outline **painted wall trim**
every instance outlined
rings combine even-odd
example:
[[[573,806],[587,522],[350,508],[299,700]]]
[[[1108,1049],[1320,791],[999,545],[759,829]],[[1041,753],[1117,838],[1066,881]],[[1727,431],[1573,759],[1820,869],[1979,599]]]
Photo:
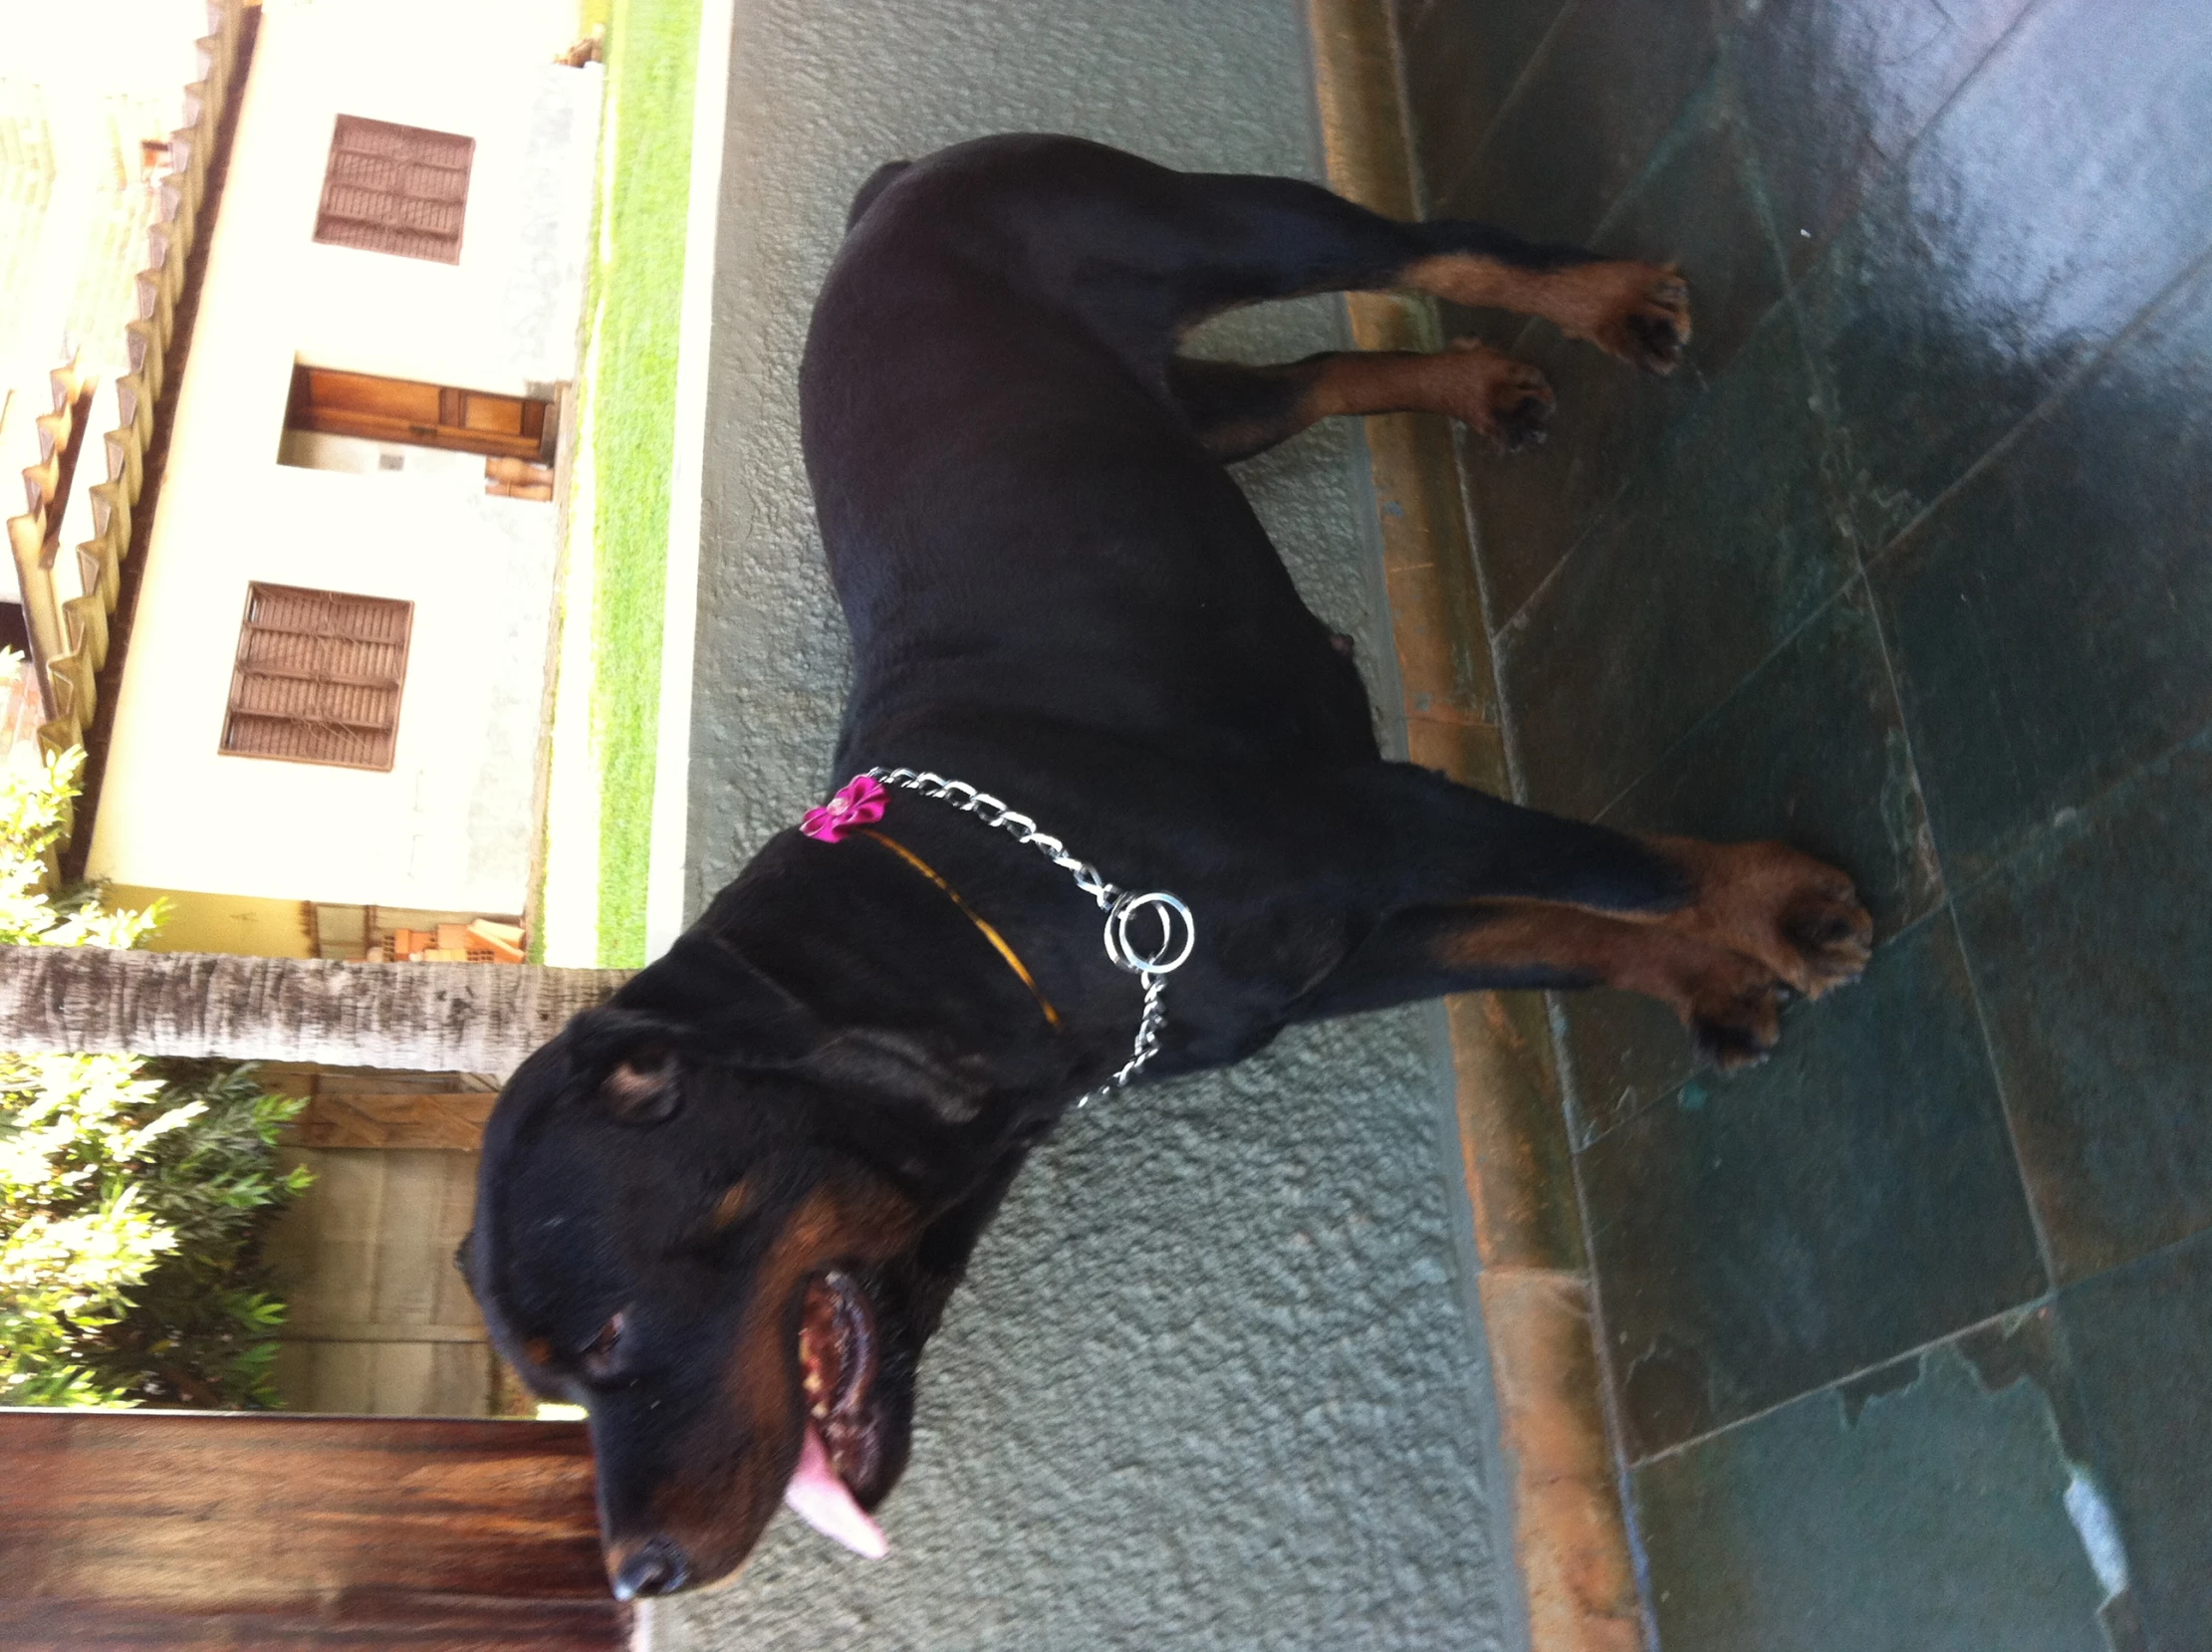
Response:
[[[688,803],[693,682],[703,508],[702,499],[714,301],[715,263],[735,0],[702,0],[696,66],[684,276],[680,305],[679,340],[656,754],[646,892],[646,960],[663,955],[685,925]]]

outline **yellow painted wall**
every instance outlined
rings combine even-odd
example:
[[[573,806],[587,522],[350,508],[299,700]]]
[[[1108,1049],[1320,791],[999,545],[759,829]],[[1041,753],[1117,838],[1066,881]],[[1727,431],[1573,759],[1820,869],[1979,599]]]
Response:
[[[143,909],[158,899],[167,903],[168,917],[145,944],[147,950],[166,952],[200,952],[283,958],[305,958],[315,956],[310,931],[311,909],[303,901],[110,883],[106,887],[104,904],[113,909]]]

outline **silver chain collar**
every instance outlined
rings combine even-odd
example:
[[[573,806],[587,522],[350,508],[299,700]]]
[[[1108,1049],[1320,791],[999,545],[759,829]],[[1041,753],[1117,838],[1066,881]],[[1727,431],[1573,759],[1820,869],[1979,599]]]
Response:
[[[1036,849],[1073,876],[1077,885],[1106,913],[1103,940],[1108,961],[1139,978],[1145,995],[1130,1058],[1099,1090],[1086,1093],[1076,1104],[1084,1107],[1096,1095],[1125,1086],[1155,1055],[1164,1022],[1165,977],[1188,961],[1195,944],[1195,920],[1185,902],[1165,890],[1140,893],[1124,891],[1101,876],[1095,867],[1071,854],[1060,839],[1039,829],[1036,822],[976,787],[926,771],[876,767],[866,772],[878,783],[944,802]],[[1160,928],[1159,942],[1148,950],[1140,949],[1130,936],[1130,922],[1144,910],[1155,914]]]

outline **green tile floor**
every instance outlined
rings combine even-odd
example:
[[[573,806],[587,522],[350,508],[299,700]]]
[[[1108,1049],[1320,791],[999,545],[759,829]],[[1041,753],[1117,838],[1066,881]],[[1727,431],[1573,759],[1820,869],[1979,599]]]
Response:
[[[1864,983],[1790,1014],[1775,1062],[1732,1081],[1697,1072],[1664,1014],[1605,994],[1564,1002],[1562,1047],[1611,1385],[1627,1444],[1637,1546],[1661,1652],[2204,1652],[2212,1647],[2212,12],[2189,0],[1396,0],[1414,132],[1430,210],[1681,265],[1697,296],[1697,340],[1674,379],[1640,380],[1539,325],[1469,313],[1450,321],[1543,366],[1560,395],[1550,446],[1532,455],[1469,454],[1471,504],[1518,784],[1526,802],[1634,828],[1791,838],[1853,872],[1882,939]]]

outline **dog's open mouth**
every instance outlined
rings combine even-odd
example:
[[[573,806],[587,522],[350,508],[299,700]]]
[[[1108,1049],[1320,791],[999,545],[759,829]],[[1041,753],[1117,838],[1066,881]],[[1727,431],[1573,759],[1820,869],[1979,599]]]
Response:
[[[835,1269],[808,1282],[797,1352],[808,1415],[801,1459],[784,1495],[787,1506],[820,1533],[863,1555],[876,1558],[887,1552],[887,1539],[854,1495],[853,1487],[871,1485],[881,1457],[882,1435],[869,1400],[878,1364],[873,1313],[863,1292],[851,1277]]]

